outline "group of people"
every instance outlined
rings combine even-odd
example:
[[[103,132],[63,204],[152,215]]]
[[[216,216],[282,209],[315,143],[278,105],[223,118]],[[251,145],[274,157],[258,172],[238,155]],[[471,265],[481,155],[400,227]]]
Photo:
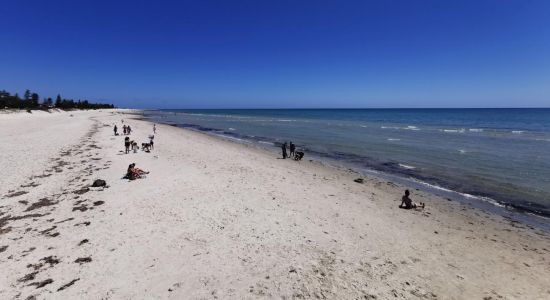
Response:
[[[127,154],[131,151],[132,151],[136,154],[138,149],[139,151],[139,148],[138,143],[133,140],[131,140],[127,135],[124,140],[125,150],[125,154]],[[148,153],[154,148],[154,135],[149,135],[149,140],[150,141],[141,143],[142,150]]]
[[[287,143],[285,142],[281,145],[282,155],[282,159],[290,158],[296,160],[301,160],[305,154],[301,151],[296,151],[296,147],[291,140],[288,144],[288,153],[287,150]],[[420,202],[417,204],[410,199],[410,194],[409,190],[405,190],[405,193],[402,197],[399,208],[406,209],[415,209],[419,208],[423,209],[426,203]],[[135,167],[135,163],[133,163],[128,166],[127,172],[123,179],[135,180],[139,178],[143,178],[148,172]],[[135,153],[138,149],[137,142],[131,141],[129,137],[125,137],[125,153],[128,154],[131,148]],[[149,135],[149,143],[142,143],[142,149],[148,152],[153,146],[154,135]],[[127,135],[131,133],[131,129],[129,125],[124,125],[123,128],[124,135]],[[118,135],[117,131],[117,127],[115,124],[114,129],[115,135]],[[153,128],[153,133],[156,133],[156,126],[154,123]]]
[[[132,130],[130,126],[128,125],[123,125],[123,135],[130,135]],[[118,133],[118,128],[116,124],[114,126],[114,135],[116,136],[120,135]]]
[[[126,174],[123,178],[125,179],[134,180],[139,178],[143,178],[145,174],[150,173],[135,167],[135,163],[131,163],[128,167]],[[130,137],[126,136],[124,139],[125,153],[127,154],[134,150],[135,154],[139,148],[138,144],[134,140],[130,140]],[[153,134],[148,135],[149,141],[141,144],[142,150],[149,153],[152,148],[153,150],[154,140],[154,135],[156,132],[156,124],[153,124]],[[123,125],[123,134],[127,135],[131,134],[132,128],[128,125]],[[118,135],[118,128],[115,123],[113,131],[114,130],[114,135]],[[124,123],[124,120],[121,121]]]
[[[285,141],[281,146],[282,153],[282,157],[283,159],[290,158],[296,160],[301,160],[304,156],[304,152],[302,151],[296,151],[296,146],[290,141],[288,146],[289,150],[289,152],[287,155],[287,144]]]

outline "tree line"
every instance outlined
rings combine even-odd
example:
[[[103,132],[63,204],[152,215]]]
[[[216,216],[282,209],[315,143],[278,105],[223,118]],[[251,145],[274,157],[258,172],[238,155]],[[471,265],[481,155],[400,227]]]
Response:
[[[92,103],[87,100],[83,100],[63,99],[59,93],[54,101],[51,97],[43,98],[41,102],[38,94],[27,89],[22,98],[16,93],[12,95],[8,92],[4,90],[0,90],[0,109],[7,108],[25,109],[29,110],[36,109],[44,109],[57,108],[66,110],[67,109],[97,109],[114,108],[114,105],[110,104],[96,103]]]

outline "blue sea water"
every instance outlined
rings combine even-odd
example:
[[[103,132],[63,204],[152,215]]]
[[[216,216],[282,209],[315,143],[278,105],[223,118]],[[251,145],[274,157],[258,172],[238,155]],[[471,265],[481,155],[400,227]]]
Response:
[[[543,216],[550,216],[550,109],[290,109],[268,110],[264,109],[228,110],[165,110],[147,111],[144,116],[155,121],[190,128],[269,148],[280,147],[280,143],[291,141],[306,152],[306,156],[336,161],[355,168],[389,174],[428,185],[458,192],[465,196],[488,201],[494,204]]]

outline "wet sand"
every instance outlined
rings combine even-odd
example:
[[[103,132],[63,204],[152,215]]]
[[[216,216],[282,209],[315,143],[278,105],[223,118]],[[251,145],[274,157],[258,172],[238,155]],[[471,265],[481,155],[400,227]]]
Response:
[[[360,299],[545,299],[550,297],[550,239],[546,232],[419,191],[412,190],[412,200],[426,202],[426,210],[408,211],[397,208],[405,187],[373,177],[364,177],[364,183],[353,182],[360,175],[306,160],[299,162],[279,159],[271,152],[165,125],[158,125],[153,152],[123,153],[123,136],[113,136],[112,125],[123,119],[133,127],[131,138],[141,145],[152,132],[152,124],[130,118],[119,111],[75,112],[0,114],[0,249],[0,299],[26,299],[34,295],[37,299],[244,299],[269,298]],[[144,179],[132,181],[121,179],[131,162],[150,172]],[[96,178],[106,180],[108,187],[89,187]]]

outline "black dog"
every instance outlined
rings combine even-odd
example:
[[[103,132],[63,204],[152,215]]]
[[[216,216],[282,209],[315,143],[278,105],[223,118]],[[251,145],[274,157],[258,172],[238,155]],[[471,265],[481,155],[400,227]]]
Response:
[[[296,151],[294,156],[294,160],[298,161],[302,160],[302,159],[304,156],[304,152],[300,151]]]
[[[152,147],[152,143],[142,143],[142,150],[148,152],[149,152]]]

